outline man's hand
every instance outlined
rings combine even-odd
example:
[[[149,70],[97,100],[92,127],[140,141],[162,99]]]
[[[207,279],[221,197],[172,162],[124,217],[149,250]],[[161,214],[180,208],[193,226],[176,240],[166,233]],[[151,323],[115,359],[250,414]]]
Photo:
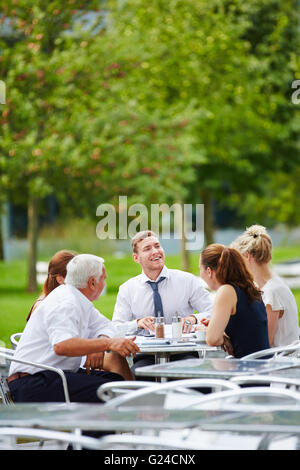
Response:
[[[91,369],[98,369],[98,370],[102,369],[103,365],[104,356],[104,352],[99,352],[97,353],[92,353],[87,355],[86,360],[84,366],[86,368],[87,374],[89,374]]]
[[[183,333],[190,333],[191,330],[193,325],[196,324],[196,319],[194,315],[189,315],[183,319],[182,325],[182,329]]]
[[[138,320],[137,319],[137,324],[138,328],[147,329],[152,330],[150,331],[155,331],[155,325],[154,327],[155,322],[155,318],[151,316],[147,316],[149,317],[142,318]]]
[[[107,350],[110,350],[119,353],[122,357],[126,357],[131,355],[132,354],[135,358],[136,354],[136,353],[141,352],[140,351],[139,347],[133,342],[136,337],[134,337],[130,339],[122,338],[111,338],[107,340],[107,344],[108,344]]]

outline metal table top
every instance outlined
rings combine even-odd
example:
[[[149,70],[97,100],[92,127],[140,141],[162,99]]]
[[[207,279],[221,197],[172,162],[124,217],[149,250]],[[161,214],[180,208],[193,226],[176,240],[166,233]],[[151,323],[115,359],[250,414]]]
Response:
[[[283,410],[277,410],[248,413],[232,412],[225,414],[216,416],[215,418],[212,417],[209,421],[203,422],[201,426],[203,430],[235,432],[242,433],[256,433],[260,434],[267,433],[283,433],[300,434],[300,409]]]
[[[37,404],[25,403],[8,406],[6,405],[0,405],[0,426],[37,427],[49,429],[64,430],[84,429],[84,430],[133,431],[144,429],[182,429],[197,426],[201,420],[206,419],[215,414],[209,410],[197,410],[197,414],[192,410],[169,410],[158,407],[131,407],[114,409],[108,408],[101,404],[81,404],[73,403],[69,404],[41,403]],[[218,413],[222,414],[222,410]]]
[[[136,369],[135,374],[138,376],[163,377],[168,378],[216,378],[227,379],[239,375],[260,374],[273,373],[280,370],[300,367],[300,362],[281,360],[272,361],[262,360],[247,360],[218,358],[198,359],[195,358],[167,363],[165,364],[141,367]]]

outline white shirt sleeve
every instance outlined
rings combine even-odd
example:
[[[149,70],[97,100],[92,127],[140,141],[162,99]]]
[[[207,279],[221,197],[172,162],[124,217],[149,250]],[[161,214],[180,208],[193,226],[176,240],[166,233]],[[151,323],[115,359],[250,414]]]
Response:
[[[92,310],[90,317],[89,326],[89,338],[94,338],[103,335],[110,337],[112,337],[116,336],[116,332],[114,326],[113,326],[111,321],[103,315],[94,307]]]
[[[262,298],[265,305],[265,306],[270,305],[273,311],[284,310],[284,306],[281,300],[274,289],[272,289],[266,288],[263,292]]]
[[[58,343],[74,337],[80,337],[80,321],[78,320],[78,316],[73,312],[80,308],[72,303],[66,303],[66,302],[59,305],[60,306],[56,306],[54,310],[51,310],[44,315],[44,325],[48,335],[50,344],[53,346]]]
[[[133,318],[133,315],[130,304],[128,300],[129,296],[129,292],[127,292],[126,286],[120,286],[115,305],[112,321],[113,325],[118,333],[119,331],[121,336],[125,334],[130,334],[134,333],[137,328],[137,320]]]
[[[212,295],[201,285],[200,281],[196,276],[192,275],[191,286],[191,292],[189,302],[192,308],[193,308],[200,313],[195,314],[198,321],[204,318],[210,318],[213,306],[213,302]]]

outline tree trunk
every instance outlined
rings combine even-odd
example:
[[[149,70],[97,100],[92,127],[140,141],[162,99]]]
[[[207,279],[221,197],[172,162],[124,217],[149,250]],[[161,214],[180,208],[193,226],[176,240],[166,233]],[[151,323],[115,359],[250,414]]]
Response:
[[[189,272],[190,270],[190,264],[189,253],[186,248],[186,239],[185,234],[183,229],[181,241],[181,262],[182,270],[185,271]]]
[[[2,228],[2,215],[0,210],[0,260],[4,260],[4,242]]]
[[[37,264],[37,252],[38,230],[38,201],[36,197],[30,194],[28,204],[28,231],[27,235],[28,243],[28,281],[27,290],[30,292],[35,292],[38,290],[37,281],[36,262]]]
[[[212,243],[214,243],[214,228],[213,209],[213,205],[211,195],[209,191],[207,190],[202,190],[201,193],[202,198],[202,202],[204,205],[204,226],[205,244],[206,246]]]
[[[182,210],[180,215],[181,219],[182,220],[178,220],[178,228],[181,232],[180,237],[180,243],[181,263],[181,267],[183,271],[187,271],[187,273],[190,269],[190,264],[189,253],[186,247],[185,225],[184,212],[184,203],[181,201],[179,201]]]

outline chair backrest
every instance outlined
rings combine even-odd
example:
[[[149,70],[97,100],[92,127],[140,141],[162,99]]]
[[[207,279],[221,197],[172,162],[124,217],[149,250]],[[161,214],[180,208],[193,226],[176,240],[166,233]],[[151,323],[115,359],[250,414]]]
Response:
[[[279,356],[281,357],[282,356],[291,355],[295,353],[300,352],[300,342],[298,341],[289,345],[276,347],[271,348],[262,350],[256,352],[245,356],[241,358],[241,360],[245,360],[262,359],[268,357],[269,361]]]
[[[6,445],[8,450],[18,449],[16,438],[21,438],[47,440],[54,440],[58,442],[70,443],[77,446],[78,449],[83,448],[91,450],[98,450],[103,448],[100,444],[98,439],[69,432],[40,429],[35,429],[28,427],[15,427],[0,427],[0,447],[4,450]]]
[[[179,437],[175,438],[168,438],[160,436],[150,436],[126,434],[118,434],[112,435],[105,436],[98,441],[103,450],[108,449],[122,449],[120,450],[129,449],[144,450],[148,449],[155,450],[162,449],[177,450],[212,450],[215,448],[205,445],[201,445],[201,442],[195,440],[191,441]],[[175,464],[179,462],[178,454],[176,459],[175,457],[173,463]],[[153,463],[155,463],[155,458],[153,458]]]
[[[201,409],[228,410],[228,408],[237,411],[246,411],[244,410],[255,412],[263,409],[264,410],[272,411],[274,409],[283,409],[287,407],[295,406],[298,408],[300,405],[300,393],[292,390],[270,387],[263,387],[259,386],[255,387],[240,388],[236,390],[230,390],[213,393],[200,397],[198,402],[194,402],[192,406],[196,409],[197,407]]]
[[[113,408],[124,405],[129,406],[132,404],[135,406],[145,406],[145,399],[147,403],[152,405],[153,399],[160,398],[160,402],[155,402],[155,406],[163,406],[166,398],[170,393],[174,393],[188,395],[188,400],[192,399],[191,395],[195,396],[203,396],[201,392],[194,389],[230,390],[235,390],[239,389],[239,386],[229,381],[217,379],[186,379],[182,380],[178,380],[166,383],[149,383],[151,384],[140,389],[123,394],[107,402],[104,406]],[[101,387],[99,387],[97,394],[101,392]],[[178,402],[178,407],[181,405]]]
[[[109,382],[104,384],[100,386],[97,392],[97,395],[99,399],[105,402],[108,402],[113,399],[120,396],[124,396],[139,390],[148,388],[153,387],[160,388],[161,384],[159,383],[143,381],[125,381],[121,382],[115,381],[117,382]],[[164,406],[166,396],[162,393],[151,393],[147,397],[147,406],[151,406],[160,407]],[[139,396],[135,396],[134,401],[135,406],[145,406],[145,400],[143,395]],[[192,393],[191,389],[185,388],[186,389],[181,389],[181,393]]]
[[[0,397],[2,404],[9,405],[13,404],[8,388],[0,372]]]
[[[10,336],[10,341],[13,349],[15,350],[22,335],[22,333],[16,333]]]
[[[108,382],[100,386],[97,392],[97,395],[100,400],[107,402],[117,397],[118,396],[126,394],[130,392],[154,385],[154,382],[138,381],[116,381],[112,382]]]
[[[21,364],[30,365],[38,368],[41,369],[49,370],[57,373],[61,377],[62,381],[63,389],[64,391],[65,401],[69,403],[70,399],[68,387],[66,378],[64,373],[61,369],[43,364],[25,360],[17,359],[14,356],[14,352],[13,350],[9,350],[6,348],[0,348],[0,357],[1,357],[11,362],[16,362]]]
[[[263,384],[268,385],[282,385],[286,388],[293,388],[297,390],[300,389],[300,379],[284,377],[263,375],[251,375],[249,376],[236,376],[230,379],[230,381],[239,385]]]

